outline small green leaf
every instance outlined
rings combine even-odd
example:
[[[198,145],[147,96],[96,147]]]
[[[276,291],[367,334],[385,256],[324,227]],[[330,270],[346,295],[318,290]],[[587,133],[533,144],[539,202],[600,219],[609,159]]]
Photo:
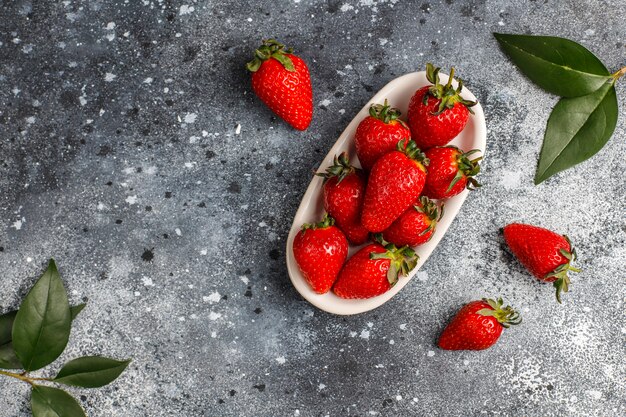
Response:
[[[75,320],[76,318],[80,313],[85,308],[87,304],[86,303],[82,303],[80,304],[75,306],[71,306],[70,309],[71,321]]]
[[[50,260],[48,267],[42,276],[35,284],[22,303],[15,319],[12,332],[13,346],[16,354],[26,371],[31,371],[39,369],[51,363],[58,358],[65,348],[69,339],[71,324],[71,315],[66,292],[55,264],[54,260]]]
[[[38,385],[34,385],[32,390],[31,399],[31,405],[33,417],[86,417],[84,411],[77,401],[68,393],[60,389]]]
[[[548,121],[535,179],[535,185],[540,183],[554,174],[571,167],[589,158],[595,154],[607,143],[614,131],[618,116],[618,107],[615,89],[612,83],[605,83],[600,89],[593,93],[581,97],[561,99],[554,108]]]
[[[17,312],[13,311],[0,316],[0,368],[7,369],[20,369],[22,366],[13,349],[11,334],[14,320]]]
[[[580,44],[564,38],[547,36],[519,35],[493,33],[502,49],[519,69],[536,84],[547,91],[563,97],[577,97],[592,93],[601,87],[611,78],[611,74],[596,56]]]
[[[119,361],[103,357],[93,356],[75,359],[65,364],[54,379],[55,382],[64,384],[86,388],[96,388],[104,386],[114,381],[126,368],[131,360]]]

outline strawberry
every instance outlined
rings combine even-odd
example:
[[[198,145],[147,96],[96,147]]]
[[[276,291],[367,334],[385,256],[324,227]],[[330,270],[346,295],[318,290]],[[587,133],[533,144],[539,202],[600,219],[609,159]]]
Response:
[[[348,242],[341,230],[335,226],[332,217],[325,215],[322,221],[316,224],[304,224],[301,231],[295,237],[293,243],[293,251],[295,259],[305,279],[316,293],[323,294],[330,290],[338,275],[348,254]]]
[[[423,244],[430,240],[435,230],[437,223],[443,215],[443,204],[439,205],[432,201],[427,196],[422,196],[413,206],[408,209],[397,219],[392,223],[390,227],[383,232],[383,236],[385,240],[400,246],[406,245],[411,246],[415,246]]]
[[[247,64],[247,69],[252,72],[252,87],[257,96],[277,115],[297,130],[306,130],[311,122],[313,110],[312,88],[309,71],[306,63],[289,49],[275,40],[270,39],[263,41],[262,45],[256,50],[254,59]]]
[[[388,153],[379,158],[372,168],[366,190],[361,219],[361,224],[371,232],[381,232],[387,228],[408,208],[415,202],[422,191],[426,177],[426,169],[424,165],[428,165],[428,161],[413,141],[407,141],[400,140],[397,145],[397,150]]]
[[[496,301],[491,299],[485,299],[471,302],[463,306],[444,330],[438,341],[439,347],[445,350],[481,350],[486,349],[494,345],[500,336],[503,329],[521,322],[519,315],[510,306],[502,307],[503,303],[501,298]]]
[[[478,162],[483,158],[481,157],[470,159],[470,155],[480,151],[475,149],[465,153],[455,146],[448,146],[444,147],[437,147],[429,149],[425,153],[430,162],[423,194],[431,198],[438,199],[447,198],[458,194],[466,188],[473,190],[481,186],[473,177],[481,171]]]
[[[349,161],[348,154],[344,152],[334,158],[334,164],[326,169],[325,173],[315,174],[324,178],[323,194],[325,210],[335,219],[337,225],[344,233],[350,242],[357,245],[363,244],[368,238],[370,232],[360,224],[361,209],[365,192],[366,182],[366,177],[363,171],[352,166]]]
[[[545,282],[552,282],[556,290],[557,301],[561,304],[561,292],[568,292],[570,283],[567,271],[580,272],[580,269],[571,266],[571,262],[576,260],[576,252],[567,236],[560,235],[544,228],[524,224],[515,223],[504,226],[504,238],[512,252],[524,266],[538,279]]]
[[[333,288],[333,292],[338,296],[345,299],[362,299],[374,297],[384,293],[397,283],[399,275],[406,276],[417,264],[419,258],[412,249],[406,246],[399,248],[392,244],[384,241],[379,235],[376,243],[372,243],[364,247],[352,256],[343,267]]]
[[[409,129],[405,123],[398,118],[402,114],[398,109],[390,107],[386,99],[383,105],[377,104],[370,107],[368,116],[359,123],[355,135],[355,139],[356,152],[363,169],[370,170],[378,158],[387,153],[396,149],[396,146],[399,141],[406,138],[410,139],[411,133]]]
[[[442,146],[447,144],[463,130],[469,118],[469,113],[473,114],[471,107],[478,103],[461,98],[460,94],[464,83],[459,79],[458,86],[455,90],[451,85],[454,74],[454,68],[452,68],[447,84],[443,85],[439,82],[439,75],[440,68],[436,68],[428,62],[426,72],[427,78],[433,85],[420,88],[415,92],[410,101],[408,112],[408,124],[411,130],[412,138],[420,148],[425,149],[435,146]]]

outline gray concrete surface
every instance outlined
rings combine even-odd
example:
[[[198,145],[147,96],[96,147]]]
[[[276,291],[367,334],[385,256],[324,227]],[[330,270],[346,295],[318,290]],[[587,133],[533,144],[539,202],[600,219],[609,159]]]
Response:
[[[498,49],[491,31],[562,35],[590,47],[613,71],[626,64],[626,8],[621,1],[477,1],[413,2],[362,0],[358,2],[277,1],[264,3],[217,1],[13,1],[0,4],[0,312],[16,306],[51,256],[57,260],[73,302],[88,299],[89,304],[76,323],[68,350],[59,361],[90,353],[135,359],[127,372],[113,385],[99,390],[73,390],[90,416],[434,416],[625,416],[624,318],[625,189],[626,82],[617,86],[622,117],[612,140],[595,158],[536,187],[532,181],[545,123],[556,98],[537,89],[519,74]],[[328,315],[307,304],[293,289],[286,274],[284,242],[293,216],[313,171],[351,118],[377,89],[401,74],[423,69],[427,61],[455,68],[483,104],[488,120],[488,151],[480,179],[485,186],[470,197],[441,244],[413,282],[389,303],[370,313],[345,318]],[[291,45],[310,64],[314,89],[315,119],[306,133],[296,132],[277,119],[252,95],[244,65],[261,38],[273,36]],[[578,247],[584,272],[573,278],[572,290],[558,306],[551,287],[534,281],[503,249],[497,230],[512,220],[534,223],[568,234]],[[500,295],[523,312],[524,324],[506,331],[496,347],[484,352],[444,352],[435,347],[436,338],[453,312],[470,299]],[[27,385],[0,377],[0,417],[29,415]]]

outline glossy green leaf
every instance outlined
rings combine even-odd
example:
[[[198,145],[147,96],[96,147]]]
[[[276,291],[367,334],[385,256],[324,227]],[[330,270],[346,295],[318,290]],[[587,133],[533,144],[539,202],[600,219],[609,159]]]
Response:
[[[54,260],[50,260],[48,268],[30,291],[22,303],[16,316],[12,333],[14,350],[25,370],[30,371],[39,369],[51,363],[58,358],[65,348],[69,339],[71,323],[71,315],[66,292],[55,264]]]
[[[12,342],[12,327],[17,311],[12,311],[0,316],[0,368],[7,369],[21,369],[23,366],[15,354]],[[70,307],[71,318],[73,321],[86,306],[86,302],[78,305]]]
[[[131,360],[120,361],[98,356],[91,356],[75,359],[65,364],[54,379],[54,381],[59,383],[86,388],[96,388],[104,386],[114,381],[126,368]]]
[[[561,99],[554,108],[548,121],[538,166],[535,178],[535,184],[538,184],[556,173],[571,167],[589,158],[598,152],[610,138],[614,131],[618,116],[618,107],[615,89],[612,83],[605,83],[600,89],[591,94],[581,97]]]
[[[68,393],[60,389],[38,385],[34,385],[32,390],[31,399],[31,405],[33,417],[85,417],[84,411],[77,401]]]
[[[7,369],[20,369],[22,365],[14,352],[12,342],[12,329],[14,320],[16,315],[16,311],[13,311],[0,316],[0,368]]]
[[[505,34],[493,33],[502,49],[521,71],[536,84],[551,93],[564,97],[577,97],[592,93],[600,88],[611,78],[611,74],[597,57],[583,46],[570,40],[558,37]]]
[[[75,306],[71,306],[70,309],[71,321],[75,320],[76,318],[80,313],[85,308],[87,304],[86,303],[82,303],[80,304]]]

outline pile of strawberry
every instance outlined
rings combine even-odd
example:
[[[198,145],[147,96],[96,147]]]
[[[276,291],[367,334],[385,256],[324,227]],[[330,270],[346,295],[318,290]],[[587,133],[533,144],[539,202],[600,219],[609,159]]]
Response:
[[[480,186],[474,177],[480,170],[480,157],[472,157],[478,150],[465,151],[447,144],[463,130],[476,103],[461,98],[462,80],[453,88],[454,68],[446,84],[440,84],[438,68],[428,63],[426,74],[431,85],[420,88],[413,95],[408,108],[407,123],[399,119],[401,112],[386,103],[372,105],[368,116],[360,122],[354,137],[356,152],[361,168],[352,166],[347,152],[335,157],[334,164],[318,175],[324,177],[323,197],[326,213],[320,223],[304,225],[293,241],[293,253],[302,275],[316,293],[323,294],[331,291],[339,297],[349,299],[365,299],[383,294],[416,267],[418,258],[413,248],[425,243],[433,236],[437,223],[443,215],[444,200],[467,189],[473,190]],[[305,62],[275,40],[267,40],[255,53],[255,58],[246,66],[252,73],[252,89],[276,114],[296,129],[305,131],[312,119],[312,91],[309,71]],[[529,271],[540,280],[553,283],[559,303],[561,292],[567,292],[569,287],[568,271],[579,272],[571,263],[577,256],[567,237],[539,227],[515,223],[504,227],[504,238],[512,252]],[[474,301],[462,307],[440,336],[439,347],[449,350],[482,350],[494,345],[503,329],[521,322],[519,315],[501,299]],[[349,243],[364,246],[348,259]]]
[[[327,213],[319,224],[304,224],[293,245],[294,255],[302,274],[314,291],[321,294],[331,291],[339,297],[349,299],[363,299],[378,296],[391,289],[400,276],[406,276],[417,265],[418,257],[413,248],[430,241],[443,214],[444,201],[468,188],[473,189],[480,186],[474,177],[479,171],[479,157],[470,159],[477,150],[464,151],[456,147],[446,145],[463,130],[468,121],[472,106],[476,104],[461,98],[462,82],[454,89],[451,76],[445,85],[439,81],[439,68],[427,64],[427,79],[433,84],[417,89],[410,102],[406,123],[400,119],[401,112],[386,102],[372,105],[367,116],[358,125],[354,138],[356,153],[362,169],[352,166],[347,152],[336,156],[332,165],[319,175],[324,178],[323,195],[325,209]],[[347,260],[349,244],[361,245],[370,242]]]

